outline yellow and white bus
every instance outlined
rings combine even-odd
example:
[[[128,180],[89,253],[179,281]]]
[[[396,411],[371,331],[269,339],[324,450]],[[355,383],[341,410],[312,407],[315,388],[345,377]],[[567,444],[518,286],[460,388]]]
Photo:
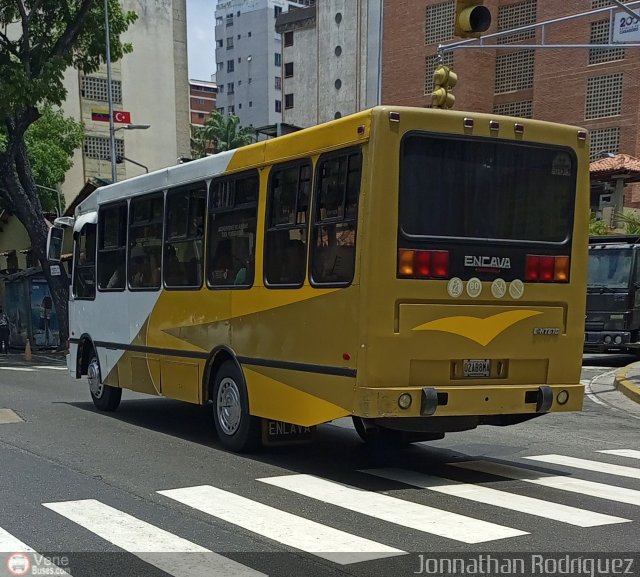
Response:
[[[75,242],[70,309],[70,373],[77,378],[87,374],[91,396],[99,410],[116,410],[124,388],[199,404],[212,403],[215,428],[224,447],[241,452],[258,447],[265,423],[282,422],[305,428],[351,415],[362,439],[426,440],[482,425],[511,425],[549,412],[581,410],[583,397],[580,375],[585,306],[589,197],[587,133],[576,127],[477,113],[382,106],[288,135],[99,188],[77,208],[73,225]]]

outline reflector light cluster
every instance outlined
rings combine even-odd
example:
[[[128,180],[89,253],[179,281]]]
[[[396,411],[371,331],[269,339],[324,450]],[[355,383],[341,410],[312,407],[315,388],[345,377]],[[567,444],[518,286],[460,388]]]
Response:
[[[448,278],[449,274],[449,251],[417,250],[399,249],[398,268],[398,276],[405,277],[434,278]]]
[[[568,256],[530,255],[526,255],[526,261],[525,280],[537,282],[568,282],[569,278],[570,260]]]

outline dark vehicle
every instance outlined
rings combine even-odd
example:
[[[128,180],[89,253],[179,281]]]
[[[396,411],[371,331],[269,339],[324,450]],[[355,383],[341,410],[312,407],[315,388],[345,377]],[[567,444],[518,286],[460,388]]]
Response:
[[[640,355],[640,236],[616,236],[590,237],[584,352],[629,352]]]

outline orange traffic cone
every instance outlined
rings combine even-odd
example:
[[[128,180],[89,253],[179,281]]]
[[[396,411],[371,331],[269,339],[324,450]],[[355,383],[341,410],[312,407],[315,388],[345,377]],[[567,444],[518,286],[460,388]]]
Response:
[[[24,357],[26,361],[31,361],[32,359],[32,354],[30,342],[27,338],[24,355]]]

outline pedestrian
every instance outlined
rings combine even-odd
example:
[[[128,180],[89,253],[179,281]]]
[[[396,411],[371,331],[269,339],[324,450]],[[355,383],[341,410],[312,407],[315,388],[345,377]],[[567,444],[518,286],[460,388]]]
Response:
[[[9,339],[10,333],[9,322],[8,318],[1,305],[0,306],[0,353],[8,354],[9,350]]]

